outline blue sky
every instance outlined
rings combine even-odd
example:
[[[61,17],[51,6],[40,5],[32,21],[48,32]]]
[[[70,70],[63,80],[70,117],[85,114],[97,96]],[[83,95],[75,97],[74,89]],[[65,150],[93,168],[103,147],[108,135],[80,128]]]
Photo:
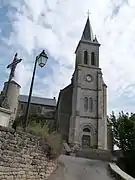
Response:
[[[0,87],[2,90],[3,83],[8,76],[9,71],[5,68],[12,60],[15,53],[18,52],[18,57],[23,59],[22,63],[18,65],[16,72],[16,81],[22,86],[21,91],[22,94],[28,94],[32,70],[35,56],[43,49],[45,49],[49,57],[46,67],[42,68],[38,67],[34,87],[33,94],[38,96],[49,97],[57,97],[60,90],[61,89],[70,83],[75,63],[75,57],[74,52],[83,30],[87,17],[87,12],[89,8],[91,12],[90,19],[93,30],[101,44],[100,51],[100,66],[102,70],[105,82],[108,87],[108,112],[124,110],[130,112],[134,112],[135,106],[135,17],[135,0],[93,0],[85,0],[85,4],[82,0],[73,1],[73,0],[10,0],[0,0]]]

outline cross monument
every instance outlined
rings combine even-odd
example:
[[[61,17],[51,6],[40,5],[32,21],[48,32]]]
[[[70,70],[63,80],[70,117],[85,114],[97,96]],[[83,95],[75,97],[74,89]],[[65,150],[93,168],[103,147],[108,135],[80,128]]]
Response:
[[[11,81],[15,75],[15,71],[17,64],[21,62],[22,60],[23,59],[18,59],[17,57],[17,53],[16,53],[12,62],[12,63],[7,66],[7,68],[10,68],[11,69],[8,81],[6,87],[6,89],[4,93],[2,93],[0,100],[0,106],[5,107],[3,108],[8,108],[9,109],[8,101],[7,98],[7,94],[9,86],[9,85]]]

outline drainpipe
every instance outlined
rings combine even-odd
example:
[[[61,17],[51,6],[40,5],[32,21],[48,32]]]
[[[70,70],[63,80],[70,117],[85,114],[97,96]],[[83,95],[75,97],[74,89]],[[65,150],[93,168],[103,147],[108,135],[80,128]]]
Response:
[[[97,70],[97,150],[98,148],[98,122],[99,120],[98,115],[99,107],[98,109],[99,103],[98,105],[99,101],[99,81],[98,76],[99,78],[99,72]]]

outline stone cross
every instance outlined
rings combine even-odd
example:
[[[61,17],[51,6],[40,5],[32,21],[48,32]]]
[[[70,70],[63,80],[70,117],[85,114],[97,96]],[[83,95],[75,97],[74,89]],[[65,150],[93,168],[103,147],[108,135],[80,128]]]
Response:
[[[10,68],[11,70],[9,78],[9,81],[12,80],[12,79],[15,75],[15,71],[17,64],[21,62],[22,60],[23,59],[18,59],[17,57],[17,53],[16,53],[12,62],[12,63],[7,66],[7,68]]]
[[[9,79],[7,83],[6,89],[4,93],[2,92],[1,96],[0,97],[0,106],[6,108],[6,109],[10,109],[7,97],[7,93],[8,91],[9,85],[12,79],[15,75],[15,71],[17,64],[21,62],[22,60],[23,59],[18,59],[17,57],[17,53],[16,53],[12,62],[12,63],[7,66],[7,68],[10,68],[11,70],[9,77]]]

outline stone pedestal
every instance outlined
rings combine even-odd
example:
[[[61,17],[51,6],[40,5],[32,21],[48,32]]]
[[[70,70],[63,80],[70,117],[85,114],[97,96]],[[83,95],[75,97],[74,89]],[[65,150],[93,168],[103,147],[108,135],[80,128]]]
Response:
[[[0,126],[8,127],[9,125],[10,120],[11,116],[11,112],[12,114],[11,110],[0,107]]]
[[[19,95],[21,86],[13,80],[9,83],[7,94],[6,93],[7,102],[12,113],[11,116],[10,120],[10,124],[11,126],[14,121],[16,117],[18,107]],[[7,83],[9,82],[5,82],[4,85],[3,92],[1,93],[5,94],[6,90],[8,84]]]

